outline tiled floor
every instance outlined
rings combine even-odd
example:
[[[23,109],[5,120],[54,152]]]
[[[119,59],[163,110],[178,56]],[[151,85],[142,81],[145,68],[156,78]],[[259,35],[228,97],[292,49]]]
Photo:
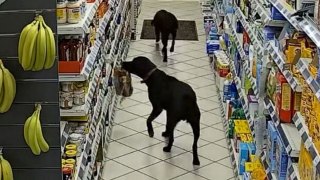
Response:
[[[143,0],[143,5],[138,24],[138,32],[141,32],[143,19],[151,19],[156,11],[161,9],[165,9],[174,13],[178,19],[195,20],[197,25],[199,41],[176,41],[175,53],[169,57],[169,64],[163,64],[159,49],[156,46],[154,40],[139,40],[132,42],[128,56],[129,60],[136,56],[141,55],[148,57],[162,70],[171,75],[190,84],[197,93],[198,101],[202,114],[201,117],[201,138],[198,143],[201,166],[197,167],[192,165],[192,148],[193,136],[191,128],[186,122],[180,122],[175,131],[175,137],[174,146],[171,153],[166,153],[161,150],[165,145],[165,139],[161,136],[166,120],[164,111],[153,123],[155,134],[154,138],[149,137],[146,130],[146,119],[151,111],[151,107],[148,98],[145,84],[141,84],[139,79],[134,76],[134,94],[129,98],[123,101],[117,112],[116,118],[112,136],[112,141],[109,146],[108,155],[109,160],[106,164],[103,174],[104,180],[150,180],[154,179],[163,180],[203,180],[207,179],[218,180],[224,180],[233,179],[233,172],[221,121],[218,100],[212,74],[210,70],[208,59],[205,54],[203,22],[203,18],[200,12],[200,7],[199,2],[193,1],[173,1],[163,0],[159,1],[151,0]]]

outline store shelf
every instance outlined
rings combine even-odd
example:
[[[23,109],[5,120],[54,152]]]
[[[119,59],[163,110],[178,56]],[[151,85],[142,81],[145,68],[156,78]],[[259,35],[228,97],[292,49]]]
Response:
[[[64,149],[66,144],[69,137],[70,127],[68,124],[68,122],[64,121],[60,121],[60,128],[61,144],[61,152],[64,152]]]
[[[101,2],[101,0],[97,0],[93,3],[87,3],[86,9],[86,13],[82,20],[79,23],[75,24],[58,24],[58,28],[57,26],[59,36],[60,35],[69,34],[71,35],[72,34],[81,35],[85,33],[88,33],[89,29],[89,27],[97,10],[99,5]]]
[[[270,12],[265,8],[263,6],[260,2],[259,0],[254,0],[254,3],[252,3],[253,7],[252,9],[258,13],[260,15],[262,22],[266,25],[270,26],[283,27],[286,21],[278,20],[273,20],[270,16]]]
[[[242,180],[243,178],[243,176],[241,175],[239,175],[238,168],[239,168],[238,155],[234,146],[234,142],[233,139],[228,138],[228,122],[225,118],[225,103],[222,102],[222,98],[220,93],[221,92],[217,91],[218,97],[219,98],[220,108],[222,116],[222,121],[226,138],[227,144],[228,144],[228,148],[230,156],[231,164],[233,167],[233,169],[235,177],[237,177],[238,180]]]
[[[299,71],[302,75],[309,86],[317,98],[320,100],[320,86],[316,80],[314,79],[309,70],[309,62],[311,62],[311,59],[303,58],[301,58],[296,65]]]
[[[267,159],[265,150],[263,150],[260,155],[260,158],[261,162],[265,169],[267,175],[267,179],[270,180],[277,180],[277,178],[270,170],[269,166],[267,162]]]
[[[276,47],[275,42],[273,40],[269,42],[267,46],[267,50],[268,50],[270,55],[274,61],[277,65],[280,70],[285,77],[287,81],[290,85],[293,91],[294,90],[296,92],[302,92],[302,89],[300,84],[296,77],[294,77],[291,71],[287,69],[286,68],[284,57],[283,53],[280,53],[278,48]]]
[[[63,117],[81,116],[86,116],[88,112],[88,108],[85,107],[88,105],[83,104],[85,105],[77,106],[73,106],[72,109],[60,109],[60,116]]]
[[[311,137],[310,137],[308,128],[305,123],[304,117],[299,113],[301,112],[297,112],[293,118],[294,123],[296,126],[302,139],[302,143],[303,142],[305,147],[309,152],[313,160],[313,164],[317,172],[320,172],[320,155],[314,143],[313,142]]]
[[[297,30],[304,31],[317,46],[320,47],[320,32],[319,28],[315,24],[313,20],[308,17],[303,17],[301,21],[297,20],[297,17],[292,17],[291,15],[297,11],[294,9],[288,4],[283,0],[269,0],[281,13]]]
[[[288,162],[288,169],[287,174],[288,172],[288,177],[290,177],[290,180],[300,180],[300,177],[298,167],[298,163],[293,163],[289,157]]]
[[[283,0],[269,0],[269,2],[271,2],[274,7],[280,11],[280,12],[291,24],[293,26],[298,30],[301,30],[299,24],[298,19],[297,21],[296,17],[291,17],[292,14],[295,13],[295,10],[288,4]]]
[[[237,7],[235,9],[235,13],[238,18],[239,18],[241,23],[245,30],[248,34],[250,38],[251,41],[258,52],[258,54],[263,55],[264,50],[262,44],[261,40],[260,42],[257,36],[250,26],[250,22],[249,24],[246,20],[247,19],[240,9],[241,8]]]
[[[233,62],[229,59],[230,69],[233,75],[233,76],[237,89],[240,99],[241,104],[245,114],[246,118],[248,121],[251,131],[252,136],[255,137],[254,124],[253,117],[250,116],[248,104],[249,104],[248,101],[247,96],[243,90],[242,91],[241,84],[241,80],[237,77]]]
[[[293,124],[289,123],[280,123],[278,116],[277,116],[275,107],[271,101],[267,96],[264,100],[265,106],[266,108],[269,112],[273,122],[276,128],[284,146],[285,146],[287,154],[291,157],[299,157],[300,149],[301,138],[299,137],[299,133],[297,129]]]
[[[60,82],[69,81],[74,82],[79,81],[83,81],[87,80],[89,76],[92,71],[97,60],[97,56],[102,43],[99,37],[101,37],[104,33],[105,29],[112,14],[112,12],[113,11],[109,10],[107,12],[102,19],[102,20],[97,31],[96,40],[94,44],[91,48],[90,51],[91,53],[86,57],[83,69],[82,70],[80,73],[59,73],[59,80]]]
[[[318,47],[320,47],[320,31],[317,25],[315,25],[314,21],[308,17],[304,17],[302,21],[299,22],[299,25],[301,28],[308,36],[317,46]]]

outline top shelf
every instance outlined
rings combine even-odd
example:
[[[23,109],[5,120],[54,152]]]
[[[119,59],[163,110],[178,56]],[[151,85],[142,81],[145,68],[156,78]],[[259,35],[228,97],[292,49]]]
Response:
[[[87,3],[86,9],[87,8],[85,16],[82,19],[79,23],[75,24],[58,24],[58,28],[57,26],[59,36],[60,35],[77,35],[82,34],[88,32],[89,28],[90,25],[96,12],[101,1],[102,0],[97,0],[93,3]]]
[[[303,17],[302,20],[298,20],[297,17],[291,17],[292,14],[296,12],[291,6],[282,0],[269,0],[272,4],[292,25],[293,26],[298,30],[300,31],[304,31],[317,46],[318,47],[320,47],[320,32],[319,28],[315,24],[313,20],[308,17]]]

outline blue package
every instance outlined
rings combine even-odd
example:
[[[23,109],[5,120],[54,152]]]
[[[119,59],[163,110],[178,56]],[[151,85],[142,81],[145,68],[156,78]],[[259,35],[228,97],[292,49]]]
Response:
[[[213,54],[214,52],[215,51],[220,49],[220,46],[219,41],[215,40],[207,40],[206,46],[207,52],[207,54]]]
[[[278,180],[286,180],[287,169],[288,163],[288,155],[287,155],[285,147],[284,147],[280,138],[280,136],[277,137],[276,149],[276,165],[275,172],[278,178]]]
[[[249,154],[251,155],[255,155],[256,153],[256,147],[254,143],[248,143]]]
[[[259,84],[260,77],[262,68],[262,62],[258,62],[260,61],[256,62],[256,81],[257,87],[260,87]]]
[[[271,19],[276,20],[286,20],[286,18],[280,13],[282,12],[279,12],[273,5],[270,10],[271,10],[271,16],[270,14],[271,18]]]
[[[228,47],[230,46],[230,41],[229,34],[228,33],[224,33],[223,38],[225,42],[227,48]]]
[[[237,89],[235,82],[232,82],[231,87],[230,85],[230,90],[231,100],[236,99],[240,98],[239,97]]]
[[[243,174],[245,171],[245,163],[248,162],[249,158],[249,151],[247,143],[240,142],[239,149],[239,175],[243,175]]]
[[[276,167],[276,146],[278,134],[276,128],[274,127],[274,123],[271,121],[270,121],[266,124],[268,124],[267,133],[268,133],[267,144],[267,148],[266,153],[267,161],[270,167],[271,172],[274,172]]]
[[[241,22],[239,21],[237,21],[236,24],[236,33],[243,33],[243,27]]]

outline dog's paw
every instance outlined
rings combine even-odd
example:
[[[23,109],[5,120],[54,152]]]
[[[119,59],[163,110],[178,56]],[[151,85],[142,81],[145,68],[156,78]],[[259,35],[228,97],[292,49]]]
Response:
[[[163,148],[163,151],[166,152],[170,152],[171,150],[171,148],[167,146]]]
[[[197,159],[195,160],[193,160],[193,165],[199,166],[200,165],[200,161]]]
[[[163,138],[164,137],[168,137],[169,136],[167,132],[165,131],[163,132],[162,133]]]
[[[154,137],[154,131],[148,131],[149,137],[152,137],[150,138]]]

